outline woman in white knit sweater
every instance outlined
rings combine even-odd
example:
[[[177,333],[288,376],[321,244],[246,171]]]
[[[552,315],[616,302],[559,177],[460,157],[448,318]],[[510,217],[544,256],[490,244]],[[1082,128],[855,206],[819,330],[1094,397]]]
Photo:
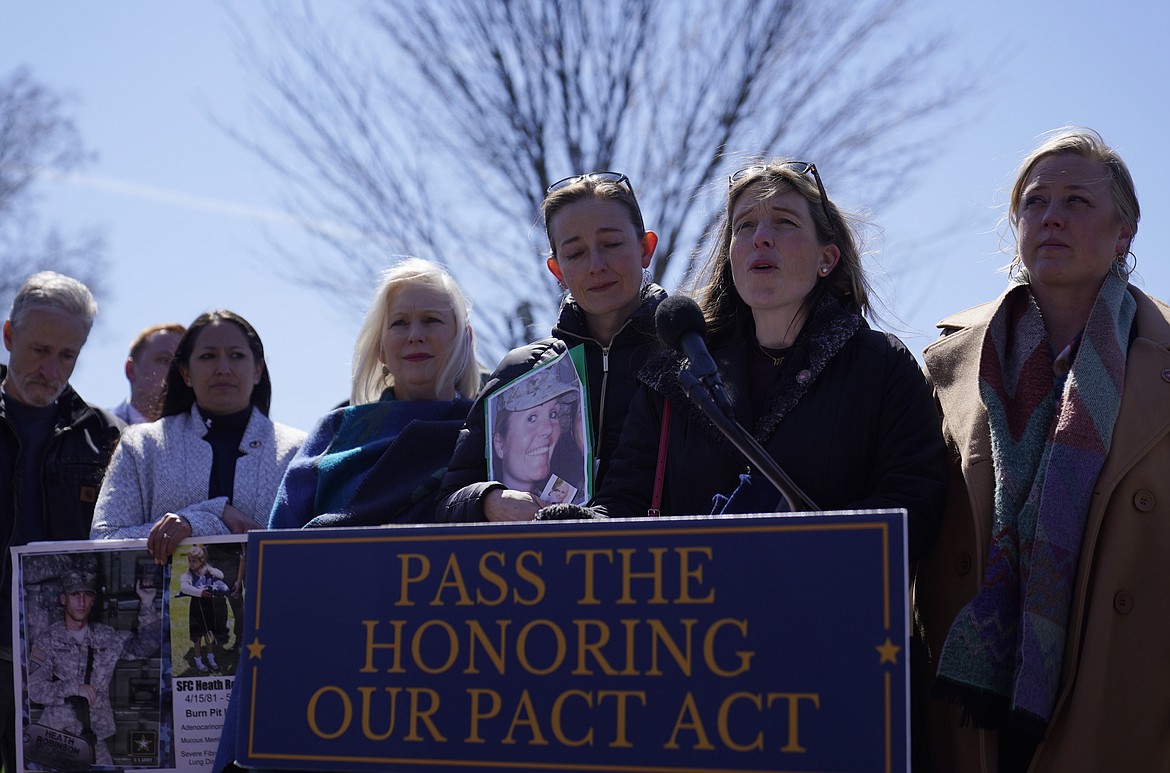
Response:
[[[111,460],[97,502],[91,533],[93,539],[148,538],[148,551],[163,564],[180,541],[188,537],[238,533],[265,526],[285,469],[305,438],[304,432],[268,420],[271,386],[260,338],[247,320],[225,309],[205,313],[193,322],[181,340],[168,374],[161,420],[127,428]]]

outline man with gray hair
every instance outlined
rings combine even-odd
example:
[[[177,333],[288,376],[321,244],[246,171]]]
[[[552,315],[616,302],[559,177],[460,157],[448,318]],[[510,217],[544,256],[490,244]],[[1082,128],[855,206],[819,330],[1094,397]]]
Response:
[[[98,310],[90,291],[79,281],[48,270],[32,275],[17,292],[9,318],[3,324],[3,342],[8,354],[8,366],[0,366],[0,544],[0,749],[4,770],[17,770],[14,735],[16,702],[13,690],[12,626],[10,546],[45,540],[88,539],[94,508],[104,472],[123,424],[110,414],[83,401],[68,383]]]

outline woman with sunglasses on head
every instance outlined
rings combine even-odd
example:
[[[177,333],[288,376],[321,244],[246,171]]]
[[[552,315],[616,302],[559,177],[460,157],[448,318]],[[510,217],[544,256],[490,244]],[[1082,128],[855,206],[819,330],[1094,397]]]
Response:
[[[863,316],[869,309],[869,290],[851,225],[828,198],[813,164],[780,160],[742,170],[731,176],[725,211],[713,250],[702,274],[699,304],[708,326],[708,343],[739,421],[819,509],[907,508],[911,558],[921,554],[933,539],[945,492],[946,457],[935,408],[925,381],[912,356],[896,337],[869,328]],[[778,490],[749,468],[746,460],[689,399],[678,377],[682,356],[665,350],[638,375],[644,386],[636,393],[612,470],[594,500],[595,510],[612,517],[640,516],[653,509],[664,515],[696,515],[714,512],[773,512],[782,498]],[[654,501],[656,461],[666,452],[659,501]]]
[[[180,542],[189,537],[232,534],[265,527],[284,472],[305,438],[305,432],[273,422],[268,417],[272,389],[262,343],[254,328],[240,315],[221,309],[200,314],[181,338],[166,379],[161,420],[128,428],[112,458],[97,500],[91,532],[91,539],[147,538],[147,549],[159,564],[165,563]]]
[[[657,234],[646,230],[633,189],[625,175],[612,172],[598,172],[564,179],[550,186],[541,208],[551,249],[546,266],[566,291],[552,336],[509,352],[491,375],[469,415],[442,486],[445,498],[435,513],[438,521],[530,520],[544,503],[532,493],[508,489],[502,482],[487,480],[484,404],[488,396],[516,378],[577,345],[584,345],[597,482],[606,477],[634,387],[636,372],[659,347],[655,334],[654,311],[667,294],[644,277],[657,244]]]

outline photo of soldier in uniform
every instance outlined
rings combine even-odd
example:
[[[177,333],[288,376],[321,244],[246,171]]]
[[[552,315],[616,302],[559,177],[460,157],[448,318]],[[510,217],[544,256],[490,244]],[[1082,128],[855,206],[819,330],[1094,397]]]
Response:
[[[23,752],[26,769],[77,770],[93,766],[158,767],[159,755],[161,607],[159,570],[144,550],[71,555],[37,554],[21,555],[25,657],[24,690],[26,697]]]
[[[560,503],[584,504],[590,497],[592,455],[586,429],[584,388],[573,361],[566,353],[549,363],[520,377],[488,398],[487,407],[489,477],[513,490],[529,492],[547,504]]]

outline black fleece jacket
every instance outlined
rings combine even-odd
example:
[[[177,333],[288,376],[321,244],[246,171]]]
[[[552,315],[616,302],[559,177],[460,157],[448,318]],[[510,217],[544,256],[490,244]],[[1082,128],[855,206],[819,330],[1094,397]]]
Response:
[[[595,483],[598,488],[607,474],[611,459],[620,441],[622,428],[635,387],[635,376],[651,356],[661,349],[656,336],[654,318],[656,307],[668,296],[662,288],[650,283],[642,291],[642,302],[606,347],[589,335],[583,312],[571,299],[564,304],[552,336],[513,350],[503,358],[479,394],[462,430],[441,488],[441,497],[435,516],[437,522],[468,522],[485,520],[482,501],[490,490],[505,487],[500,483],[487,480],[485,413],[486,399],[499,388],[544,362],[579,344],[584,344],[591,423],[598,460]]]

